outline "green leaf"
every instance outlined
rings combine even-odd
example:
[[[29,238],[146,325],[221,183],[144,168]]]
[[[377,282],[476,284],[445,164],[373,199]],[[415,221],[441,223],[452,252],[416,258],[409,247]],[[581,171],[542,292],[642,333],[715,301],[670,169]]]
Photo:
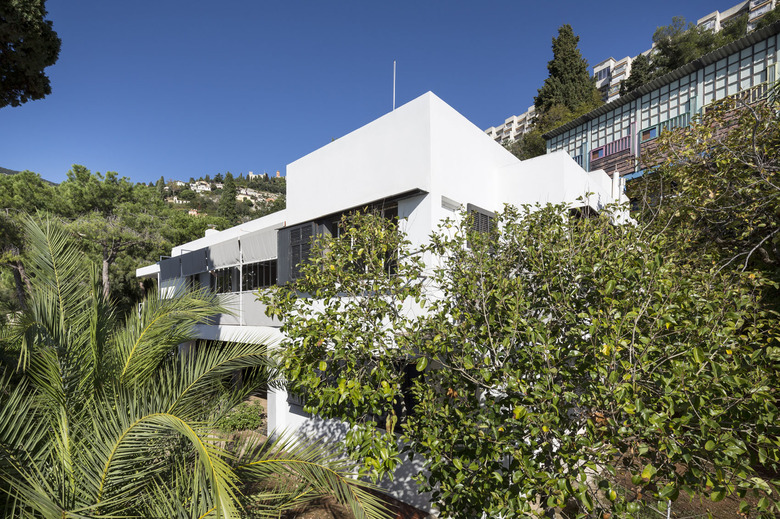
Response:
[[[648,463],[644,468],[641,474],[641,478],[647,481],[651,480],[652,477],[656,474],[657,470],[653,465]]]
[[[710,496],[710,499],[714,502],[718,502],[724,499],[726,495],[727,490],[723,487],[719,487],[719,488],[713,490],[713,491]]]
[[[428,360],[427,357],[420,357],[417,362],[416,365],[416,370],[419,372],[424,372],[428,364]]]

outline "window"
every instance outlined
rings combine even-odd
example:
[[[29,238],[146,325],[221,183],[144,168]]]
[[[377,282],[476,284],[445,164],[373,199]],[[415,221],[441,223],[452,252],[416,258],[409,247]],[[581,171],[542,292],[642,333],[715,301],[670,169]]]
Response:
[[[229,267],[212,271],[211,284],[211,288],[217,293],[223,293],[238,292],[238,278],[239,272],[238,267]]]
[[[595,160],[604,157],[605,149],[602,147],[591,151],[591,160]]]
[[[290,229],[290,279],[293,280],[300,278],[300,266],[304,263],[308,261],[310,255],[312,242],[314,235],[314,223],[310,222]]]
[[[269,287],[277,284],[277,260],[269,260],[242,265],[242,290],[249,291],[261,288]]]
[[[418,405],[417,399],[413,396],[412,391],[414,381],[419,378],[424,378],[424,373],[418,372],[416,368],[416,364],[411,362],[402,367],[403,371],[400,374],[402,398],[398,400],[394,400],[393,406],[393,410],[398,420],[395,426],[397,428],[402,424],[406,422],[409,416],[414,414]],[[378,429],[387,430],[387,422],[390,412],[380,414],[370,414],[367,419],[376,421]]]
[[[200,278],[200,274],[193,274],[195,275],[186,276],[186,280],[187,286],[193,289],[194,290],[199,290],[201,287]]]
[[[610,74],[610,69],[611,68],[607,67],[596,72],[595,77],[596,75],[596,80],[599,81],[607,78]]]
[[[569,214],[570,218],[577,219],[581,219],[594,218],[598,217],[598,211],[597,211],[589,206],[582,206],[569,209]]]
[[[656,127],[652,127],[641,131],[640,136],[641,143],[642,142],[643,142],[653,139],[657,137],[657,129]]]
[[[470,224],[471,230],[482,233],[489,232],[494,228],[496,215],[492,212],[486,210],[471,204],[467,204],[467,211],[468,215],[471,220]]]

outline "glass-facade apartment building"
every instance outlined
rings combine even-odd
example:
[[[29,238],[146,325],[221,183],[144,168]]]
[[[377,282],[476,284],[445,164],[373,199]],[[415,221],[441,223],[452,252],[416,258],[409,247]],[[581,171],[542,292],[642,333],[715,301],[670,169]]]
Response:
[[[764,98],[772,85],[780,79],[778,48],[780,44],[780,21],[716,50],[578,118],[545,134],[548,153],[563,150],[585,169],[591,171],[602,169],[609,173],[617,171],[623,176],[638,174],[636,160],[642,151],[653,145],[656,138],[663,130],[687,125],[696,116],[702,113],[709,104],[730,97],[739,98],[750,103],[757,102]]]

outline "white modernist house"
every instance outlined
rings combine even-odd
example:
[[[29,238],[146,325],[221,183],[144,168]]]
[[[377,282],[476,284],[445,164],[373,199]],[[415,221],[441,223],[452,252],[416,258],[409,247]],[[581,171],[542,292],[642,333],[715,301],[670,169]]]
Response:
[[[188,281],[212,287],[234,313],[216,316],[214,324],[199,328],[201,338],[220,341],[251,337],[252,333],[280,326],[265,315],[263,307],[255,300],[254,292],[263,287],[287,282],[297,275],[296,265],[306,260],[312,235],[335,232],[335,224],[345,212],[371,205],[388,216],[397,216],[412,243],[424,243],[442,219],[457,216],[462,209],[487,214],[509,204],[568,202],[574,207],[586,205],[597,211],[616,200],[625,201],[620,179],[598,171],[586,172],[563,150],[522,162],[431,92],[426,94],[290,164],[287,169],[287,209],[220,232],[210,232],[203,238],[173,248],[171,258],[138,270],[138,277],[156,277],[163,293]],[[283,390],[268,394],[269,429],[295,431],[337,442],[344,432],[343,425],[308,416]],[[428,509],[427,497],[418,495],[410,478],[419,468],[406,464],[388,490],[400,500]]]

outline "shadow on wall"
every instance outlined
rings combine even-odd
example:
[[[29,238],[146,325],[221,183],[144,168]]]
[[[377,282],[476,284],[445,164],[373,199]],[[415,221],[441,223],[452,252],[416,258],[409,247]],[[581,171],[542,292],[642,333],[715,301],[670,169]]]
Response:
[[[428,493],[421,494],[417,492],[418,484],[412,478],[424,469],[419,456],[413,461],[406,460],[399,466],[395,473],[393,481],[385,477],[378,485],[393,497],[405,503],[426,511],[431,511],[430,501],[431,497]],[[326,445],[342,444],[347,434],[348,427],[345,423],[330,419],[326,420],[316,417],[312,417],[302,424],[298,430],[298,434],[307,439],[320,442]],[[290,406],[294,409],[298,406]]]

